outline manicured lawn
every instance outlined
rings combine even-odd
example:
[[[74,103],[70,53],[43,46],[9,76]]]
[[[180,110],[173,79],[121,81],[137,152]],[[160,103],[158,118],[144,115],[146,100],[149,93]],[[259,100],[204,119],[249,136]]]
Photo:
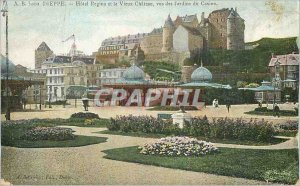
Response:
[[[88,145],[101,143],[106,142],[107,138],[102,137],[86,136],[75,135],[75,139],[71,140],[58,141],[46,140],[33,141],[25,140],[18,139],[10,141],[5,144],[1,144],[5,146],[10,146],[22,148],[42,148],[61,147],[75,147],[84,146]]]
[[[220,153],[198,157],[171,157],[148,155],[140,154],[139,149],[136,147],[130,147],[106,150],[103,152],[107,154],[104,158],[122,161],[138,163],[149,165],[159,166],[177,169],[180,169],[192,171],[209,173],[213,174],[259,180],[265,180],[266,172],[271,170],[280,172],[287,171],[289,176],[275,176],[273,181],[283,183],[294,184],[298,178],[298,149],[274,150],[234,149],[230,148],[220,148]]]
[[[269,145],[281,143],[286,141],[286,139],[274,138],[269,142],[260,142],[254,141],[240,140],[222,139],[216,139],[201,137],[199,137],[196,139],[208,141],[214,143],[234,144],[245,145],[252,145],[256,146]],[[135,137],[154,138],[160,138],[165,137],[170,135],[160,134],[149,133],[137,132],[129,132],[115,131],[103,130],[105,131],[96,132],[94,133],[107,134],[116,135],[131,136]]]
[[[56,141],[54,140],[42,140],[34,141],[26,140],[22,138],[27,130],[37,126],[44,127],[54,127],[60,125],[70,126],[93,127],[102,127],[106,125],[105,122],[107,121],[101,119],[94,124],[96,125],[85,125],[84,120],[80,119],[38,119],[34,120],[28,120],[25,122],[20,124],[4,125],[1,126],[1,145],[6,146],[11,146],[25,148],[35,148],[58,147],[73,147],[89,145],[94,144],[101,143],[105,142],[107,138],[100,137],[86,136],[75,135],[75,139],[71,140]]]

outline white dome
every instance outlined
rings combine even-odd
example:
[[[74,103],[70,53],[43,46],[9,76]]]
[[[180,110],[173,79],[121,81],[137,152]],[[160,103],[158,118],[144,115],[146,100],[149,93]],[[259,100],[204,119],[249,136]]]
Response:
[[[200,66],[202,67],[200,67],[193,71],[193,72],[191,76],[191,80],[194,81],[198,81],[196,82],[203,81],[208,81],[212,80],[212,74],[207,68]]]

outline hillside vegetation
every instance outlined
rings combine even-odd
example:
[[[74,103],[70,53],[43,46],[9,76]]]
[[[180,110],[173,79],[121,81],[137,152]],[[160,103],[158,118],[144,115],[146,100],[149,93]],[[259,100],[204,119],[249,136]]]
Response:
[[[228,72],[235,72],[237,71],[242,72],[259,73],[263,73],[268,72],[268,64],[270,60],[273,52],[276,55],[288,54],[294,52],[298,53],[298,49],[296,43],[296,37],[292,37],[288,38],[280,38],[276,39],[272,38],[263,38],[257,41],[246,43],[246,45],[254,45],[258,44],[260,45],[251,50],[236,51],[222,50],[220,49],[210,50],[202,55],[203,62],[205,66],[213,66],[216,68],[211,68],[213,72],[216,69],[226,70]]]

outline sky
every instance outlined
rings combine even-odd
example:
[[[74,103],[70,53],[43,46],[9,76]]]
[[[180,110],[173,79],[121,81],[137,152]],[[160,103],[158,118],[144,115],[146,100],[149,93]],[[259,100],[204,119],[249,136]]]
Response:
[[[248,42],[258,40],[264,37],[278,38],[295,36],[299,36],[299,0],[236,0],[237,1],[224,0],[208,1],[196,0],[200,5],[196,6],[174,6],[175,0],[169,1],[174,4],[171,6],[157,6],[156,3],[160,1],[145,0],[142,2],[153,2],[154,6],[120,6],[120,0],[112,0],[92,1],[95,2],[105,2],[107,6],[91,6],[90,0],[88,6],[76,6],[76,2],[88,2],[86,1],[66,1],[66,6],[43,6],[43,2],[50,2],[46,0],[32,0],[31,3],[39,3],[39,5],[28,5],[29,1],[24,0],[26,6],[21,6],[21,1],[8,0],[9,20],[9,58],[16,64],[20,64],[30,68],[34,68],[34,50],[38,47],[41,42],[45,41],[55,54],[67,53],[73,41],[61,42],[73,34],[75,34],[77,48],[85,53],[89,55],[98,50],[102,41],[106,38],[115,36],[150,32],[155,27],[161,27],[169,13],[173,21],[178,15],[183,16],[187,14],[198,14],[198,21],[203,11],[206,18],[210,12],[218,9],[236,7],[240,15],[245,21],[245,41]],[[5,20],[1,15],[1,53],[5,55]],[[201,5],[202,2],[212,2],[216,5]],[[108,2],[115,2],[119,6],[108,6]],[[134,3],[136,1],[125,1]],[[185,2],[195,2],[187,0]],[[176,2],[184,2],[177,0]]]

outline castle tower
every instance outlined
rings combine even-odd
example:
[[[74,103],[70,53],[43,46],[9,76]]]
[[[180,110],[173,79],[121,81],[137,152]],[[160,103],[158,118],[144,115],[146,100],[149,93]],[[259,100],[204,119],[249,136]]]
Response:
[[[231,11],[227,19],[227,49],[230,50],[244,50],[245,46],[244,37],[244,32],[245,28],[244,21],[238,14],[236,9],[231,8]]]
[[[42,42],[39,46],[35,51],[35,68],[41,68],[41,65],[43,62],[44,61],[53,54],[53,52],[48,46],[45,42]]]
[[[175,28],[175,27],[172,20],[170,16],[170,14],[169,13],[168,17],[165,22],[163,29],[163,46],[161,51],[162,53],[171,52],[173,47],[173,35]]]

